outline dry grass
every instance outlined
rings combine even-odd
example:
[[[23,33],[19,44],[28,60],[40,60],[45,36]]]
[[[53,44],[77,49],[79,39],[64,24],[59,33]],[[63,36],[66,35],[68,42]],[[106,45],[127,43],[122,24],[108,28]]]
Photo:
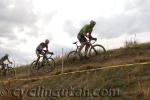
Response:
[[[128,47],[126,48],[131,47],[136,47],[134,46],[138,45],[138,43],[135,39],[134,41],[130,40],[129,42],[129,40],[127,41],[126,39],[125,43],[125,47]]]
[[[37,85],[40,86],[45,86],[45,88],[55,89],[66,88],[70,86],[75,87],[79,87],[81,88],[86,87],[90,89],[99,88],[119,88],[121,92],[120,96],[115,98],[107,97],[100,97],[92,99],[94,100],[104,100],[108,99],[115,100],[125,100],[125,98],[129,98],[126,100],[135,100],[139,99],[144,100],[149,100],[150,94],[150,77],[150,64],[148,65],[137,65],[124,67],[107,69],[81,73],[71,74],[45,79],[38,81],[34,81],[34,85],[32,81],[17,81],[11,84],[13,88],[22,88],[26,85],[27,86],[32,86],[32,88],[36,87]],[[92,68],[103,67],[121,64],[140,62],[150,61],[150,43],[146,43],[148,44],[143,44],[131,46],[124,48],[117,49],[108,51],[107,53],[107,57],[106,59],[102,61],[100,56],[92,56],[90,59],[86,60],[78,61],[74,63],[67,63],[66,56],[65,54],[64,59],[64,72],[70,72],[80,70],[90,69]],[[56,64],[56,71],[55,69],[52,73],[44,74],[47,75],[60,74],[61,72],[61,60],[62,60],[60,56],[59,56],[55,58]],[[26,66],[22,67],[16,68],[17,73],[19,77],[19,75],[28,71],[30,66]],[[65,97],[60,100],[87,100],[87,98],[86,98]],[[40,98],[39,98],[33,97],[35,98],[30,98],[30,100],[40,100]],[[1,89],[3,85],[1,83],[0,87]],[[45,98],[42,100],[46,100],[50,98]],[[28,75],[25,77],[29,77]],[[55,99],[59,99],[61,98],[57,98]],[[91,100],[91,98],[88,99]]]

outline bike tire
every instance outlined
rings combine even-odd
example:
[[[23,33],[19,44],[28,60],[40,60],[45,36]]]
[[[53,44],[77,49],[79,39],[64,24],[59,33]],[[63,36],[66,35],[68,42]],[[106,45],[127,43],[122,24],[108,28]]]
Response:
[[[95,44],[97,45],[94,45],[90,48],[89,53],[90,57],[92,55],[102,55],[100,54],[106,55],[103,53],[106,53],[106,49],[104,48],[105,47],[99,44]]]
[[[11,77],[15,77],[16,73],[15,69],[11,67],[8,67],[6,70],[6,76]]]
[[[80,60],[80,55],[76,52],[78,51],[72,51],[68,53],[67,57],[67,61],[70,62],[76,61]]]
[[[4,70],[0,69],[0,77],[3,77],[3,74]]]
[[[36,60],[32,62],[30,66],[30,70],[31,74],[33,74],[37,73],[38,69],[38,67],[37,69],[38,65],[36,65]]]
[[[55,60],[52,58],[47,58],[45,62],[45,65],[39,70],[43,70],[41,71],[47,73],[49,72],[52,72],[55,68]]]

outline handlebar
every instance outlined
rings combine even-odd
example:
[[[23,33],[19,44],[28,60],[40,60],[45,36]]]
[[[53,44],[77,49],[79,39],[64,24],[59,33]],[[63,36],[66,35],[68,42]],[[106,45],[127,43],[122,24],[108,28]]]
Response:
[[[95,44],[95,43],[97,40],[97,38],[92,38],[94,39],[88,39],[87,42],[89,44]],[[78,41],[73,43],[74,44],[78,47],[81,47],[77,45]],[[91,42],[92,41],[94,42]]]
[[[97,40],[97,38],[93,38],[95,39],[89,39],[88,42],[90,44],[95,44],[95,43]],[[92,41],[94,42],[91,42]]]
[[[52,52],[47,51],[49,50],[43,50],[46,56],[46,54],[54,55],[54,53]]]

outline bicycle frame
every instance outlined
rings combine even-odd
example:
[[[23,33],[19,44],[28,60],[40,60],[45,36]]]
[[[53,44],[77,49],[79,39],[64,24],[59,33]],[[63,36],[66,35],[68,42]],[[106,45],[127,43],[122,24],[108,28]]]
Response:
[[[76,51],[75,49],[76,53],[80,47],[80,46],[77,45],[77,44],[78,40],[77,42],[72,43],[76,45]]]
[[[50,58],[52,58],[52,55],[54,55],[45,50],[42,51],[44,51],[44,55],[41,55],[40,58],[42,57],[43,58],[42,61],[42,63],[45,59]],[[47,55],[51,55],[48,57],[47,56]]]
[[[0,65],[1,67],[4,66],[5,70],[6,69],[13,66],[8,66],[10,65],[14,65],[12,64],[4,64],[2,65]]]
[[[94,45],[97,40],[88,40],[87,43],[90,47],[89,48],[93,46],[93,43]],[[80,42],[78,41],[74,43],[72,43],[76,45],[76,50],[77,52],[80,46],[77,45],[77,42]],[[95,41],[93,42],[90,41]]]
[[[87,44],[91,46],[89,47],[93,46],[93,43],[94,45],[97,40],[88,40]],[[90,42],[93,41],[95,42]]]
[[[45,67],[46,69],[45,71],[49,71],[47,70],[47,67],[49,67],[50,70],[53,70],[55,66],[55,62],[54,59],[52,58],[53,53],[43,50],[44,52],[43,55],[40,55],[40,58],[44,58],[42,60],[39,59],[37,63],[37,60],[33,61],[31,64],[31,73],[33,74],[35,69],[36,71],[40,71],[40,68],[42,68],[42,70],[44,70],[43,68]],[[47,55],[50,55],[50,56],[47,56]],[[45,65],[48,65],[48,66],[45,66]],[[48,62],[50,62],[49,64]],[[52,62],[52,63],[51,63]],[[42,68],[43,67],[43,68]]]
[[[10,75],[10,74],[14,76],[15,75],[15,71],[12,66],[14,64],[4,64],[4,68],[2,69],[1,67],[0,72],[0,76],[7,76],[7,74]]]

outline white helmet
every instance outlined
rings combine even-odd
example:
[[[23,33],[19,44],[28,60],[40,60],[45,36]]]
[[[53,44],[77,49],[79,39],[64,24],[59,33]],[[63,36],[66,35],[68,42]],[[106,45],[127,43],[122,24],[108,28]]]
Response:
[[[48,38],[47,40],[46,38],[45,43],[47,43],[48,45],[49,41]]]

